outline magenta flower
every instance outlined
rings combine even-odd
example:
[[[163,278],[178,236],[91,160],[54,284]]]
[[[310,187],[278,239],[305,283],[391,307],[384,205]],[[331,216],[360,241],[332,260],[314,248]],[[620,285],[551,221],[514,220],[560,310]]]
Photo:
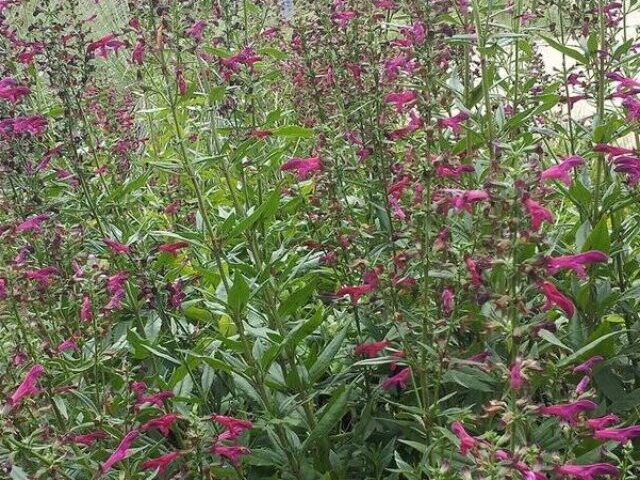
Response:
[[[464,173],[471,173],[475,172],[475,167],[472,165],[467,165],[453,166],[440,164],[436,168],[435,175],[440,178],[453,178],[458,179]]]
[[[614,171],[626,174],[627,176],[626,180],[629,185],[633,187],[640,183],[640,157],[628,155],[624,155],[615,158],[611,161],[614,167]]]
[[[143,65],[144,61],[146,49],[146,42],[142,39],[138,39],[136,44],[133,49],[130,62],[135,65]]]
[[[8,402],[11,408],[16,408],[25,397],[39,394],[41,390],[36,387],[38,379],[44,372],[44,368],[41,364],[36,364],[28,371],[25,377],[14,393],[9,397]]]
[[[71,443],[82,444],[80,445],[90,446],[98,440],[102,440],[107,438],[107,435],[102,431],[96,431],[91,433],[83,434],[70,434],[65,436],[64,440]]]
[[[138,410],[144,405],[152,405],[158,408],[162,408],[166,400],[170,398],[174,397],[174,392],[166,390],[168,391],[161,391],[154,394],[141,394],[137,396],[136,403],[136,409]]]
[[[175,257],[180,250],[189,246],[189,243],[185,241],[177,241],[179,242],[161,244],[157,249],[162,252],[169,253]]]
[[[58,353],[62,353],[66,351],[73,350],[77,351],[80,349],[79,348],[76,342],[76,338],[77,337],[73,336],[68,339],[65,340],[59,344],[56,350]]]
[[[547,209],[540,204],[529,197],[526,197],[523,202],[528,213],[531,218],[531,222],[533,231],[537,232],[540,228],[543,221],[546,221],[550,223],[554,223],[554,217],[552,213]]]
[[[593,438],[604,441],[612,441],[620,443],[625,443],[638,437],[640,437],[640,425],[631,425],[633,426],[618,428],[612,428],[596,430]]]
[[[33,116],[22,116],[11,119],[11,123],[10,128],[12,133],[17,135],[22,134],[28,134],[34,136],[41,135],[46,131],[48,124],[44,116],[40,115],[35,115]],[[1,126],[0,130],[2,130]]]
[[[626,109],[627,115],[627,121],[632,122],[636,120],[640,119],[640,101],[632,97],[628,96],[623,101],[623,105]]]
[[[416,131],[424,125],[424,120],[420,116],[414,109],[409,112],[409,122],[406,126],[392,131],[387,134],[388,138],[393,141],[401,139]]]
[[[374,291],[379,285],[378,275],[381,271],[381,267],[376,267],[376,269],[366,272],[363,277],[363,285],[345,286],[342,287],[334,294],[338,297],[343,297],[347,295],[351,297],[352,304],[356,305],[361,297],[365,294]]]
[[[167,290],[170,292],[169,303],[172,307],[177,309],[181,307],[185,297],[183,290],[183,281],[179,279],[174,282],[167,285]]]
[[[618,83],[617,90],[626,89],[633,89],[640,88],[640,82],[632,78],[625,77],[621,74],[616,72],[606,73],[607,78]]]
[[[594,402],[587,400],[580,400],[570,403],[539,407],[538,411],[541,415],[558,417],[565,421],[571,425],[575,425],[577,422],[577,418],[580,413],[594,410],[598,407]]]
[[[59,269],[55,267],[45,267],[35,270],[26,271],[24,274],[25,278],[38,282],[40,288],[44,290],[49,286],[50,281],[52,277],[60,273]]]
[[[111,456],[104,462],[100,465],[101,474],[103,475],[110,471],[113,465],[125,459],[129,456],[129,450],[134,441],[136,440],[140,433],[136,430],[133,430],[127,433]]]
[[[187,85],[183,70],[181,68],[177,68],[175,73],[176,77],[176,82],[178,94],[181,96],[185,95],[187,91]]]
[[[457,436],[460,442],[460,454],[464,456],[471,450],[473,450],[478,447],[479,441],[475,438],[468,434],[461,423],[457,421],[452,423],[451,428],[452,432]]]
[[[454,292],[451,287],[447,287],[442,291],[441,298],[442,310],[445,316],[449,317],[453,311],[454,303]]]
[[[322,163],[320,157],[314,156],[315,157],[302,158],[295,157],[283,164],[280,169],[284,171],[296,171],[298,180],[304,180],[313,172],[322,170]]]
[[[7,297],[7,279],[3,277],[0,277],[0,301],[5,300]]]
[[[633,154],[635,150],[606,144],[598,144],[594,146],[594,152],[607,154],[610,160],[611,159],[618,156],[632,154]]]
[[[558,290],[554,284],[548,281],[543,281],[540,285],[546,300],[543,310],[549,310],[555,305],[559,307],[567,316],[569,318],[573,317],[575,311],[575,307],[572,301]]]
[[[140,467],[144,470],[158,470],[158,475],[162,476],[170,464],[180,457],[181,453],[177,451],[172,451],[161,456],[144,461]]]
[[[125,43],[121,41],[116,39],[114,33],[110,33],[95,41],[90,43],[87,48],[88,53],[92,53],[95,58],[101,58],[106,59],[110,52],[116,52],[125,46]]]
[[[92,307],[91,309],[90,298],[88,294],[84,294],[81,306],[80,313],[80,317],[81,321],[86,322],[91,322],[93,318]]]
[[[388,390],[394,387],[397,387],[402,389],[406,388],[409,380],[411,376],[411,371],[410,367],[405,367],[397,374],[385,379],[382,385],[383,389]]]
[[[577,465],[567,464],[556,467],[555,471],[558,475],[571,477],[584,480],[595,480],[597,477],[605,475],[615,477],[619,476],[619,471],[614,465],[603,463],[598,464],[584,465]]]
[[[464,259],[465,265],[468,271],[471,278],[471,282],[473,286],[478,287],[482,285],[482,281],[480,269],[476,263],[469,255],[465,255]]]
[[[591,374],[594,366],[605,359],[601,356],[593,356],[584,362],[575,367],[573,370],[574,373],[584,373]]]
[[[607,262],[609,258],[606,254],[596,250],[586,252],[572,255],[553,257],[549,257],[547,260],[547,270],[552,275],[562,269],[568,269],[574,271],[580,279],[585,280],[587,278],[585,266],[590,264]]]
[[[108,238],[103,238],[103,242],[113,253],[118,254],[128,254],[131,252],[129,246],[125,244],[119,242]]]
[[[143,424],[140,428],[140,432],[145,432],[149,430],[156,429],[160,431],[163,436],[168,436],[170,432],[170,426],[180,418],[179,414],[172,413],[170,414],[166,414],[160,417],[152,419]]]
[[[250,453],[250,451],[247,447],[236,445],[227,446],[221,443],[217,443],[212,446],[211,451],[214,454],[226,459],[235,466],[239,466],[241,456]]]
[[[129,275],[125,272],[118,272],[107,279],[106,289],[110,297],[109,303],[105,306],[105,310],[110,311],[117,310],[122,307],[122,301],[125,296],[125,290],[124,286]]]
[[[396,112],[400,113],[408,106],[412,106],[416,102],[418,98],[418,94],[414,91],[403,91],[399,92],[390,93],[385,96],[385,102],[388,103],[393,104]]]
[[[235,440],[245,431],[253,427],[252,421],[221,415],[213,415],[210,419],[226,428],[225,431],[220,434],[217,439],[217,443],[224,440]]]
[[[42,231],[42,225],[45,221],[49,219],[49,214],[42,214],[30,218],[24,221],[17,226],[15,230],[16,233],[21,233],[31,231],[38,233]]]
[[[593,430],[601,430],[620,421],[620,418],[612,414],[610,414],[605,416],[591,419],[588,419],[587,422],[588,427]]]
[[[520,357],[517,357],[512,365],[510,369],[510,387],[515,391],[519,391],[521,388],[523,383],[522,368],[522,361]]]
[[[469,115],[465,112],[461,112],[451,117],[438,119],[437,123],[438,127],[443,128],[450,128],[455,136],[459,136],[461,132],[462,125],[461,124],[468,119],[469,119]]]
[[[564,159],[558,164],[547,169],[542,172],[541,177],[542,181],[552,179],[559,180],[567,186],[571,186],[572,179],[569,173],[572,169],[584,164],[584,158],[578,155],[574,155]]]
[[[586,392],[587,389],[590,381],[590,377],[587,375],[585,375],[578,384],[575,391],[578,396],[581,395]]]
[[[387,347],[391,343],[387,340],[383,340],[377,342],[365,343],[358,345],[354,350],[354,355],[363,356],[370,358],[374,358],[378,356],[381,351]]]
[[[185,33],[193,39],[197,43],[201,43],[203,40],[203,33],[207,25],[206,21],[200,20],[193,23],[192,26],[185,30]]]
[[[22,98],[27,95],[31,93],[31,91],[29,87],[21,85],[14,79],[10,77],[6,77],[0,80],[0,97],[11,102],[12,104],[16,104]]]
[[[332,14],[332,20],[339,25],[342,29],[346,28],[350,21],[357,17],[357,13],[353,11],[345,11],[343,12],[336,12]]]

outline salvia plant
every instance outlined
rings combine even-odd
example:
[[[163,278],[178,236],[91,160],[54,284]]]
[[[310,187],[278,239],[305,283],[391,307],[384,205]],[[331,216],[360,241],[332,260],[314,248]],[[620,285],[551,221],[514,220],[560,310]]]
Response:
[[[153,479],[436,480],[481,479],[640,479],[640,34],[640,2],[633,0],[0,0],[0,477],[15,480]]]

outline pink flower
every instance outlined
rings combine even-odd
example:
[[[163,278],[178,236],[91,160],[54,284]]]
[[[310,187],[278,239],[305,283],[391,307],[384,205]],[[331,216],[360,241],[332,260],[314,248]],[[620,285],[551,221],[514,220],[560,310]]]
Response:
[[[339,25],[342,29],[346,28],[349,22],[357,16],[356,12],[352,11],[345,11],[343,12],[336,12],[332,14],[332,20]]]
[[[284,171],[296,171],[298,180],[304,180],[313,172],[322,170],[322,163],[319,156],[313,156],[315,157],[303,158],[295,157],[283,164],[280,169]]]
[[[598,476],[608,475],[614,477],[619,476],[619,470],[614,465],[603,463],[597,463],[599,464],[583,465],[577,465],[567,464],[556,467],[555,471],[558,475],[567,476],[584,480],[595,480]]]
[[[97,441],[107,438],[107,435],[102,431],[98,431],[85,434],[70,434],[65,436],[64,440],[68,442],[80,444],[87,446],[90,446]]]
[[[628,96],[623,101],[623,105],[627,110],[627,115],[626,117],[628,122],[632,122],[636,120],[640,119],[640,101]]]
[[[378,276],[382,271],[382,267],[376,267],[375,269],[365,273],[363,277],[363,285],[347,286],[342,287],[334,294],[338,297],[342,297],[348,295],[351,297],[352,304],[356,305],[361,297],[365,294],[375,290],[378,286],[379,283]]]
[[[571,186],[572,179],[569,173],[572,169],[584,164],[584,158],[577,155],[564,158],[560,163],[549,168],[543,171],[541,175],[541,180],[555,179],[560,181],[567,186]]]
[[[469,119],[469,115],[465,112],[460,112],[452,117],[446,118],[438,119],[437,123],[438,127],[443,128],[449,128],[453,131],[454,135],[459,136],[461,132],[461,123]]]
[[[174,256],[177,256],[178,251],[189,246],[189,243],[185,241],[177,241],[179,242],[161,244],[157,249],[162,252],[169,253]]]
[[[391,343],[387,340],[377,342],[365,343],[358,345],[354,350],[354,355],[365,356],[369,358],[374,358],[378,356],[381,351],[387,347]]]
[[[218,437],[217,442],[225,440],[235,440],[245,431],[253,427],[252,421],[221,415],[213,415],[210,419],[226,428]]]
[[[396,112],[400,113],[408,106],[412,106],[416,102],[418,98],[418,94],[414,91],[403,91],[399,92],[390,93],[385,96],[385,102],[389,103],[394,105]]]
[[[28,134],[33,136],[42,135],[47,129],[47,121],[43,115],[35,115],[33,116],[21,116],[0,121],[0,130],[7,134],[11,133],[15,135],[24,134]]]
[[[434,197],[436,200],[444,198],[443,202],[445,206],[445,212],[452,206],[455,208],[456,213],[462,212],[463,210],[472,213],[473,209],[473,204],[481,202],[489,201],[490,197],[489,193],[483,190],[464,190],[449,188],[443,188],[438,191]]]
[[[635,438],[640,437],[640,425],[634,425],[628,427],[604,429],[595,431],[594,438],[604,441],[613,441],[621,443],[625,443]]]
[[[93,318],[93,315],[90,302],[90,298],[88,294],[84,294],[81,306],[80,313],[80,317],[81,321],[86,322],[91,322]]]
[[[58,268],[54,267],[45,267],[40,269],[27,271],[23,275],[29,280],[33,280],[38,282],[40,288],[44,290],[48,287],[52,276],[57,275],[60,273]]]
[[[547,260],[547,270],[552,275],[562,269],[566,269],[573,270],[581,280],[587,280],[585,266],[595,263],[602,263],[608,261],[608,256],[601,252],[596,250],[586,252],[572,255],[553,257],[549,257]]]
[[[59,344],[56,350],[58,353],[62,353],[66,351],[73,350],[77,351],[79,350],[78,346],[76,342],[76,338],[77,337],[73,336],[68,339],[65,340]]]
[[[584,362],[575,367],[573,370],[574,373],[586,373],[591,374],[594,366],[605,359],[601,356],[593,356]]]
[[[104,462],[100,466],[102,476],[103,475],[110,471],[114,464],[125,459],[129,456],[129,450],[134,441],[136,440],[140,433],[136,430],[133,430],[127,433],[111,456]]]
[[[250,453],[250,450],[246,447],[238,445],[227,446],[221,443],[217,443],[212,446],[211,451],[214,454],[227,459],[236,467],[239,465],[241,456]]]
[[[5,300],[7,297],[7,279],[3,277],[0,277],[0,301]]]
[[[203,32],[207,25],[206,21],[200,20],[197,21],[190,27],[184,31],[197,43],[201,43],[203,40]]]
[[[594,152],[607,154],[610,159],[617,156],[633,154],[635,150],[606,144],[598,144],[594,146]]]
[[[107,238],[103,238],[103,242],[113,253],[120,254],[130,254],[130,247],[127,245],[111,239]]]
[[[137,393],[136,406],[136,410],[138,410],[144,405],[152,405],[158,408],[163,408],[164,402],[170,398],[174,397],[174,392],[166,390],[168,391],[161,391],[154,394],[144,394],[144,391],[138,394]]]
[[[406,367],[398,373],[384,380],[382,387],[386,390],[396,387],[403,389],[407,387],[408,382],[411,376],[411,371],[410,367]]]
[[[146,44],[144,39],[140,38],[137,42],[133,49],[130,62],[135,65],[143,65],[144,61],[146,49]]]
[[[170,426],[181,417],[178,414],[172,413],[171,414],[167,414],[157,418],[152,419],[143,424],[140,428],[140,432],[145,432],[149,430],[156,429],[160,431],[163,436],[168,436],[170,432]]]
[[[510,372],[510,384],[511,388],[515,391],[519,391],[521,388],[523,383],[522,370],[522,361],[520,357],[517,357],[511,367]]]
[[[396,140],[401,139],[414,132],[420,128],[424,125],[424,121],[416,111],[412,110],[409,113],[409,122],[407,126],[394,130],[388,133],[388,138],[395,141]]]
[[[442,310],[445,316],[448,317],[450,316],[453,310],[454,304],[454,292],[451,287],[447,287],[442,291],[441,298]]]
[[[550,223],[554,223],[554,217],[552,213],[547,209],[540,204],[529,197],[526,197],[523,202],[531,219],[532,228],[536,233],[540,228],[543,221],[546,221]]]
[[[31,231],[40,233],[42,230],[42,225],[45,221],[49,219],[49,214],[42,214],[30,218],[24,221],[17,226],[15,230],[16,233],[21,233]]]
[[[587,390],[589,382],[590,382],[590,377],[588,376],[584,376],[578,384],[575,391],[577,395],[582,395]]]
[[[144,461],[140,467],[144,470],[158,470],[158,475],[163,475],[168,466],[178,458],[180,457],[181,453],[177,451],[173,451],[160,456]]]
[[[451,428],[452,432],[457,436],[460,442],[460,455],[466,456],[469,451],[476,449],[479,443],[477,439],[468,434],[461,423],[457,421],[452,423]]]
[[[464,259],[465,265],[471,277],[471,283],[476,287],[482,286],[482,281],[481,274],[480,270],[476,263],[469,255],[465,255]]]
[[[552,309],[553,305],[557,305],[567,316],[569,318],[573,317],[575,311],[575,307],[572,301],[558,290],[554,284],[548,281],[544,281],[539,285],[547,299],[543,308],[546,310]]]
[[[41,392],[36,386],[38,379],[44,372],[44,368],[41,364],[36,364],[28,371],[25,377],[14,393],[9,397],[8,402],[12,409],[17,407],[19,405],[23,398],[34,395],[36,395]]]
[[[185,295],[182,288],[184,283],[179,279],[174,282],[167,285],[167,289],[171,294],[169,298],[169,303],[172,307],[177,309],[181,307],[183,302],[185,298]]]
[[[588,419],[587,422],[588,427],[593,430],[600,430],[605,428],[620,421],[620,418],[612,414],[610,414],[605,416],[591,419]]]
[[[570,403],[539,407],[538,411],[541,415],[550,416],[557,416],[571,425],[576,425],[578,415],[583,412],[596,410],[597,406],[594,402],[587,400],[579,400],[574,402]]]
[[[176,81],[178,94],[181,96],[185,95],[187,91],[187,86],[183,70],[179,68],[177,69],[176,70]]]
[[[625,89],[631,89],[640,88],[640,82],[632,78],[625,77],[621,74],[616,72],[608,73],[605,76],[609,79],[618,83],[617,90]]]
[[[105,310],[110,311],[117,310],[123,307],[121,303],[125,295],[125,291],[124,287],[125,283],[128,278],[128,274],[125,272],[118,272],[107,279],[106,289],[110,297],[109,303],[105,306]]]
[[[19,85],[17,81],[10,77],[6,77],[0,80],[0,97],[11,102],[12,104],[16,104],[23,97],[31,93],[30,87]]]
[[[110,52],[116,52],[125,46],[125,43],[119,40],[115,39],[115,35],[112,33],[110,33],[95,41],[90,43],[87,48],[88,53],[93,53],[95,58],[101,58],[106,59]]]

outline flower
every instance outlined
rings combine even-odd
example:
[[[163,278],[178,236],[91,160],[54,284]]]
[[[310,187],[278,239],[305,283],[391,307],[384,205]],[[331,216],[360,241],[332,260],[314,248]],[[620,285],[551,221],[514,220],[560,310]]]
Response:
[[[162,252],[169,253],[174,256],[177,256],[178,251],[189,246],[189,243],[185,241],[177,241],[179,242],[161,244],[157,249]]]
[[[402,389],[406,388],[411,375],[411,371],[410,367],[406,367],[398,373],[384,380],[382,386],[386,391],[396,386]]]
[[[363,277],[363,285],[345,286],[342,287],[334,294],[338,297],[349,295],[351,298],[353,306],[357,304],[361,296],[374,290],[378,287],[379,282],[378,278],[378,274],[382,272],[382,267],[380,266],[372,270],[365,273]]]
[[[511,388],[515,391],[519,391],[521,389],[523,381],[522,372],[522,359],[518,356],[513,363],[510,369],[510,384]]]
[[[246,447],[238,445],[234,445],[228,446],[220,443],[216,443],[211,447],[211,452],[230,461],[235,467],[239,465],[240,456],[250,453],[250,450]]]
[[[16,233],[21,233],[31,231],[40,233],[42,230],[42,223],[49,219],[49,214],[42,214],[30,218],[24,221],[17,226],[15,230]]]
[[[553,257],[547,258],[547,269],[550,274],[554,274],[561,269],[566,269],[573,270],[581,280],[586,280],[586,276],[585,265],[607,262],[609,258],[606,254],[596,250],[586,252],[572,255]]]
[[[469,255],[465,255],[464,259],[465,265],[471,277],[471,283],[476,287],[482,286],[482,281],[480,269],[476,263]]]
[[[46,267],[35,270],[31,270],[24,273],[25,278],[29,280],[33,280],[38,282],[40,288],[44,290],[48,287],[51,277],[60,273],[59,269],[55,267]]]
[[[413,91],[402,91],[400,92],[394,92],[390,93],[385,96],[385,102],[388,103],[393,104],[397,113],[402,112],[407,106],[411,106],[417,101],[418,97],[417,92]]]
[[[579,465],[567,464],[556,467],[555,471],[559,475],[572,477],[584,480],[595,480],[596,477],[604,475],[609,475],[615,477],[619,476],[619,470],[614,465],[603,463],[597,463],[599,464],[583,465]]]
[[[377,342],[365,343],[358,345],[354,350],[354,355],[360,355],[365,356],[369,358],[374,358],[384,349],[391,343],[387,340],[383,340]]]
[[[93,315],[90,302],[90,298],[88,294],[84,294],[81,306],[80,313],[80,317],[81,321],[86,322],[91,322],[93,318]]]
[[[613,441],[621,443],[625,443],[635,438],[640,437],[640,424],[626,427],[596,430],[593,438],[604,441]]]
[[[449,317],[453,311],[454,303],[454,291],[451,287],[447,287],[442,291],[441,298],[442,310],[445,316]]]
[[[437,123],[438,127],[443,128],[450,128],[454,134],[454,135],[459,136],[461,132],[461,123],[469,119],[469,115],[465,112],[461,112],[451,117],[438,119]]]
[[[130,247],[127,245],[111,239],[107,238],[103,238],[103,242],[113,253],[120,254],[130,254]]]
[[[73,443],[81,444],[86,446],[90,446],[97,441],[107,438],[107,435],[102,431],[96,431],[91,433],[83,434],[69,434],[64,437],[64,440]]]
[[[605,416],[591,419],[588,419],[587,422],[588,427],[593,430],[601,430],[611,425],[619,422],[620,418],[612,414],[610,414]]]
[[[25,377],[14,393],[9,397],[8,402],[11,408],[15,408],[19,405],[23,398],[40,393],[40,391],[36,386],[38,378],[44,373],[44,368],[41,364],[36,364],[28,371]]]
[[[163,455],[144,461],[141,466],[142,470],[147,470],[158,469],[158,475],[163,475],[168,466],[175,460],[180,457],[181,453],[177,451],[173,451]]]
[[[322,163],[319,156],[313,156],[315,157],[301,158],[295,157],[283,164],[280,169],[284,171],[296,171],[298,180],[304,180],[313,172],[322,170]]]
[[[570,403],[539,407],[538,411],[541,415],[550,416],[557,416],[571,425],[575,425],[577,421],[577,417],[580,413],[597,409],[597,404],[589,400],[579,400],[574,402]]]
[[[133,430],[127,433],[111,456],[104,462],[101,464],[100,469],[103,475],[110,471],[114,464],[118,462],[127,458],[129,454],[129,450],[134,441],[136,440],[140,433],[136,430]]]
[[[23,97],[32,92],[29,87],[21,85],[14,79],[10,77],[6,77],[0,80],[0,97],[11,102],[12,104],[16,104]]]
[[[145,432],[152,429],[158,429],[163,436],[168,436],[170,432],[170,427],[176,420],[180,418],[179,414],[171,413],[172,414],[167,414],[157,418],[152,419],[143,424],[140,428],[140,432]]]
[[[584,362],[575,367],[573,370],[574,373],[592,373],[592,370],[595,365],[603,361],[605,359],[601,356],[593,356]]]
[[[575,391],[577,395],[581,395],[587,390],[589,382],[590,382],[590,377],[587,375],[585,375],[578,384]]]
[[[218,442],[225,440],[234,440],[240,436],[242,432],[253,427],[252,421],[221,415],[213,415],[210,419],[226,428],[218,437]]]
[[[201,43],[203,40],[203,32],[207,25],[206,21],[200,20],[193,23],[189,28],[185,30],[185,33],[193,39],[197,43]]]
[[[576,155],[564,158],[560,163],[549,168],[543,171],[541,175],[541,180],[555,179],[560,181],[567,186],[570,186],[572,182],[572,178],[569,174],[570,170],[584,164],[584,157]]]
[[[543,281],[540,286],[546,299],[543,309],[546,310],[552,309],[553,305],[557,305],[567,316],[569,318],[573,317],[575,311],[575,307],[572,301],[558,290],[554,284],[548,281]]]
[[[133,49],[130,62],[135,65],[142,65],[144,62],[146,48],[146,44],[143,38],[139,38],[137,42]]]
[[[552,213],[547,209],[540,204],[529,197],[526,197],[523,202],[528,213],[531,218],[531,223],[533,231],[537,232],[540,228],[543,221],[546,221],[550,223],[554,223],[554,217]]]
[[[116,52],[125,46],[125,43],[121,41],[116,39],[114,33],[110,33],[95,41],[90,43],[87,48],[88,53],[93,53],[95,58],[101,58],[106,59],[110,52]]]
[[[467,433],[463,426],[460,422],[456,421],[452,423],[451,428],[452,432],[457,436],[460,442],[460,454],[464,456],[470,451],[468,450],[474,450],[478,445],[478,440]]]

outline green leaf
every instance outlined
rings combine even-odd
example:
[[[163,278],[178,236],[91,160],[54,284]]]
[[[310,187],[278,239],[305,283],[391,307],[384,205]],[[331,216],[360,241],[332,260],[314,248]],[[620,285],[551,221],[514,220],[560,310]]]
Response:
[[[236,270],[232,287],[229,289],[227,303],[233,314],[234,313],[240,313],[248,303],[251,291],[240,270]]]
[[[282,137],[291,138],[313,138],[313,130],[309,128],[299,126],[291,125],[280,127],[273,131],[273,135]]]
[[[608,217],[604,216],[592,230],[582,247],[582,251],[599,250],[604,253],[609,254],[611,250],[611,242],[608,225]]]
[[[539,36],[550,46],[556,50],[577,61],[582,64],[587,64],[588,60],[586,56],[581,52],[575,49],[569,47],[560,43],[553,39],[545,35],[540,34]]]
[[[444,383],[456,383],[468,389],[473,390],[487,392],[492,392],[495,390],[493,386],[487,384],[481,381],[474,375],[452,369],[448,371],[443,375],[442,379]]]
[[[333,360],[336,354],[340,348],[347,334],[348,327],[344,327],[333,339],[321,353],[309,370],[309,378],[312,383],[319,379],[320,377],[325,371]]]
[[[563,343],[551,332],[545,329],[541,329],[538,333],[539,338],[540,337],[549,343],[564,349],[571,352],[571,349]]]
[[[591,342],[574,353],[564,358],[558,363],[558,367],[563,367],[569,365],[577,360],[584,355],[597,347],[601,343],[611,337],[626,332],[626,330],[620,330],[618,331],[611,332],[600,337]]]
[[[280,198],[280,189],[276,188],[263,203],[248,216],[234,225],[232,231],[227,235],[227,239],[230,239],[240,235],[253,225],[260,219],[267,219],[276,212]]]
[[[327,406],[323,409],[323,413],[315,427],[303,443],[302,448],[304,449],[308,448],[317,440],[327,440],[328,436],[334,427],[340,422],[346,411],[351,390],[351,385],[347,388],[342,386],[335,392]]]

